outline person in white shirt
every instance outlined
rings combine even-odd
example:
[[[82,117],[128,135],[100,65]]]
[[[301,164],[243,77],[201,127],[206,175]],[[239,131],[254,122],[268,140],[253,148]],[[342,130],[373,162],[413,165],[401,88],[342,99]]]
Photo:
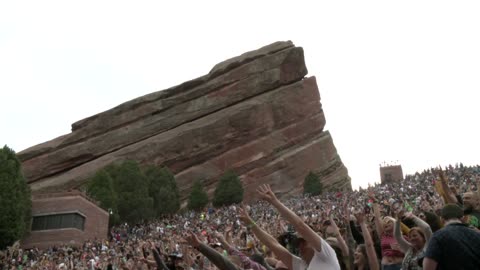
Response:
[[[277,209],[280,214],[294,227],[297,233],[297,240],[300,257],[293,255],[272,236],[259,227],[250,217],[245,207],[240,209],[240,219],[250,228],[260,241],[266,245],[287,268],[291,270],[312,270],[316,269],[337,270],[341,269],[335,252],[331,246],[323,239],[298,216],[277,199],[269,185],[263,185],[257,191],[260,198],[268,202]]]

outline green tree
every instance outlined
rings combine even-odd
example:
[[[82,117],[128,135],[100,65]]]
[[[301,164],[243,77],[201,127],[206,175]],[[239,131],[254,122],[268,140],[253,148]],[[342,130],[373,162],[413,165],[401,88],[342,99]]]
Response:
[[[220,179],[218,184],[214,192],[213,205],[217,207],[221,206],[234,204],[239,203],[243,200],[243,196],[244,190],[241,182],[238,176],[232,171],[227,171]]]
[[[204,191],[201,180],[197,180],[194,184],[190,193],[188,201],[188,208],[194,210],[200,210],[204,208],[208,203],[208,196],[206,192]]]
[[[107,170],[113,179],[114,189],[117,195],[117,202],[118,212],[121,220],[126,222],[133,223],[152,217],[153,201],[149,195],[148,186],[148,179],[142,172],[137,162],[135,161],[128,160],[119,165],[108,166]]]
[[[109,173],[108,173],[106,169],[102,169],[96,173],[94,177],[88,182],[87,189],[87,195],[92,198],[98,202],[100,207],[108,211],[110,215],[110,225],[115,225],[119,223],[120,217],[118,212],[117,199],[117,195],[114,189],[113,185],[113,180]]]
[[[145,173],[149,183],[149,194],[152,199],[153,197],[153,203],[154,215],[158,217],[168,214],[174,214],[179,210],[180,206],[180,200],[179,191],[176,182],[175,177],[171,171],[166,167],[160,168],[156,166],[150,166],[146,168]]]
[[[311,171],[310,171],[308,175],[305,177],[304,182],[304,194],[312,196],[320,195],[321,194],[323,190],[323,186],[320,180],[320,177],[315,173]]]
[[[31,198],[30,189],[21,171],[21,165],[14,151],[5,145],[0,151],[0,224],[0,250],[4,249],[8,246],[13,244],[17,240],[21,239],[30,229],[31,215]]]

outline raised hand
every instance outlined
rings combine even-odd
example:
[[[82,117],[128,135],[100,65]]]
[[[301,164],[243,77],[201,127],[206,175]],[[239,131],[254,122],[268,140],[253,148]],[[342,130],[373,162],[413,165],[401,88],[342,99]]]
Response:
[[[232,230],[233,230],[232,226],[228,226],[225,231],[224,236],[226,243],[232,243]]]
[[[354,213],[354,215],[356,219],[358,224],[364,223],[365,221],[365,215],[362,211],[358,211]]]
[[[424,200],[423,202],[422,200],[421,206],[421,210],[425,212],[433,210],[432,209],[432,207],[428,201]]]
[[[275,195],[271,189],[270,185],[264,184],[266,185],[261,185],[257,190],[257,192],[261,199],[262,199],[270,203],[272,203],[277,200],[276,196]]]
[[[343,206],[344,213],[345,217],[345,219],[348,223],[350,220],[350,215],[351,217],[350,210],[347,199],[346,198],[343,202],[342,206]]]
[[[223,234],[217,231],[216,233],[215,231],[215,237],[221,242],[225,242],[225,238],[224,238]]]
[[[392,209],[394,210],[395,218],[398,220],[400,220],[404,214],[404,210],[402,208],[398,208],[396,209]]]
[[[330,218],[331,216],[332,207],[329,203],[326,207],[326,211],[325,211],[327,218]]]
[[[156,248],[155,244],[152,240],[148,240],[147,243],[148,243],[147,247],[150,249],[152,249]]]
[[[248,225],[253,223],[253,221],[249,215],[246,209],[245,205],[242,204],[242,207],[239,208],[239,214],[238,216],[240,220],[245,224],[243,225]]]
[[[407,212],[404,216],[409,219],[411,219],[415,217],[415,215],[411,212]]]
[[[440,167],[437,172],[439,177],[439,180],[446,183],[447,181],[444,173],[441,167]]]
[[[193,233],[188,233],[190,234],[186,236],[185,239],[189,245],[190,244],[193,247],[198,248],[200,246],[201,242],[197,236]]]
[[[233,227],[230,225],[228,225],[225,229],[225,235],[227,235],[227,236],[232,233]]]

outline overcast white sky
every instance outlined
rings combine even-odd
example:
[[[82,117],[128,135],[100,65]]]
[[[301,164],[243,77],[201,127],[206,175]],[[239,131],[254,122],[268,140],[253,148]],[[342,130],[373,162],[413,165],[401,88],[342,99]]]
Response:
[[[398,161],[407,174],[433,166],[461,162],[471,166],[479,163],[480,139],[479,119],[480,113],[480,1],[209,1],[1,1],[0,7],[0,145],[7,144],[18,152],[26,148],[70,132],[70,125],[74,122],[145,94],[170,87],[205,74],[218,62],[279,40],[291,40],[298,46],[304,46],[309,75],[317,77],[328,129],[331,133],[338,151],[348,169],[355,188],[379,180],[379,164],[383,161]]]

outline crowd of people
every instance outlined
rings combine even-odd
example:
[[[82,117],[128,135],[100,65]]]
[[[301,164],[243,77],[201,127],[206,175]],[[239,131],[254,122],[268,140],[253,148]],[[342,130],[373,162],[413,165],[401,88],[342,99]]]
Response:
[[[299,196],[281,202],[268,185],[260,186],[257,191],[259,201],[249,205],[234,205],[218,209],[208,208],[200,212],[188,212],[141,224],[124,224],[112,227],[108,239],[93,239],[80,245],[68,245],[53,247],[43,250],[36,248],[24,250],[17,244],[4,251],[0,251],[0,269],[159,269],[163,270],[174,269],[219,269],[223,270],[244,269],[264,270],[281,269],[299,270],[312,269],[396,269],[410,270],[421,269],[480,269],[480,166],[468,167],[458,165],[440,169],[433,169],[407,176],[401,181],[385,184],[379,184],[355,191],[326,192],[318,196]]]

